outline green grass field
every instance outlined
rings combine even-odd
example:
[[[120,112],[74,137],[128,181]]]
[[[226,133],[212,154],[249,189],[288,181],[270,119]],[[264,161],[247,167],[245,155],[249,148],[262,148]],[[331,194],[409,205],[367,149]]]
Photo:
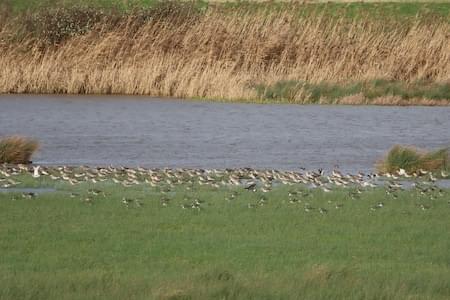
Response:
[[[57,191],[26,199],[19,193],[0,193],[0,299],[450,299],[450,190],[443,190],[423,195],[414,190],[400,191],[394,196],[386,194],[384,188],[367,189],[358,195],[350,188],[331,191],[310,190],[301,185],[279,186],[267,193],[250,192],[238,187],[233,188],[179,185],[169,190],[142,184],[127,188],[108,181],[95,184],[82,183],[75,186],[59,182],[28,177],[20,178],[21,186],[54,187]],[[93,187],[104,192],[96,196],[88,193]],[[201,208],[190,208],[197,198]]]
[[[432,15],[430,16],[450,18],[450,5],[444,1],[422,1],[372,2],[365,3],[361,2],[355,2],[347,3],[339,1],[334,1],[326,3],[319,2],[302,5],[301,14],[322,13],[328,16],[332,16],[365,17],[370,16],[376,18],[384,17],[393,18],[414,18],[421,15]],[[80,6],[84,6],[104,8],[111,8],[119,10],[125,10],[135,8],[146,8],[151,7],[158,3],[158,0],[51,0],[5,0],[4,4],[17,12],[28,10],[35,10],[41,8],[49,8]],[[282,1],[241,1],[217,1],[197,0],[194,1],[199,8],[205,8],[209,6],[219,6],[224,8],[233,10],[237,9],[242,10],[256,11],[262,9],[279,9],[287,5],[293,5]]]

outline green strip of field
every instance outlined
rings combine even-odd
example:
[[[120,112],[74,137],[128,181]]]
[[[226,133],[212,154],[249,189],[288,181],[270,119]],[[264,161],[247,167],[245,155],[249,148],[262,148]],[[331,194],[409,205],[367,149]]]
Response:
[[[302,15],[323,14],[327,16],[357,18],[363,17],[380,18],[407,18],[428,15],[450,18],[450,3],[440,2],[431,2],[427,3],[421,2],[385,2],[381,3],[373,2],[369,3],[357,2],[346,3],[337,1],[332,1],[324,3],[310,3],[301,5],[297,5]],[[228,2],[223,6],[233,9],[247,9],[250,11],[254,11],[268,8],[272,10],[280,9],[284,9],[289,6],[293,7],[291,3],[273,1],[268,3],[260,3],[252,1],[245,1],[241,2]]]
[[[376,18],[382,17],[397,18],[413,18],[421,15],[425,15],[450,18],[450,3],[443,2],[388,2],[378,3],[374,2],[368,3],[357,2],[347,3],[339,2],[319,3],[312,3],[299,6],[297,3],[296,7],[300,7],[301,14],[322,13],[329,16],[365,17],[368,16]],[[86,6],[104,8],[112,8],[118,10],[126,10],[136,8],[147,8],[164,1],[150,0],[46,0],[7,0],[2,4],[16,12],[44,8],[51,8],[81,6]],[[218,3],[214,1],[199,0],[195,2],[198,8],[206,8],[210,6],[220,7],[233,10],[237,9],[250,11],[283,9],[287,6],[293,7],[293,4],[283,2],[271,1],[267,3],[255,1],[231,1]]]
[[[324,82],[316,84],[299,81],[280,81],[270,85],[259,84],[253,87],[257,91],[259,99],[270,101],[280,101],[295,102],[295,98],[299,91],[303,91],[310,103],[319,103],[320,100],[325,100],[330,103],[334,103],[335,101],[349,96],[360,95],[367,100],[368,104],[372,100],[378,97],[397,96],[404,100],[408,100],[416,98],[423,99],[442,100],[443,103],[450,101],[450,84],[446,83],[420,82],[416,82],[408,83],[400,81],[393,81],[380,79],[363,82],[343,83],[338,84]]]
[[[309,190],[299,185],[276,187],[269,193],[249,192],[241,188],[216,188],[201,186],[177,186],[169,192],[143,184],[126,188],[108,181],[95,184],[95,188],[105,193],[94,196],[87,193],[94,186],[84,183],[76,186],[60,183],[41,182],[30,178],[21,180],[25,186],[54,186],[58,191],[29,198],[17,193],[0,193],[0,299],[450,299],[450,190],[444,190],[422,195],[415,190],[398,192],[394,198],[381,188],[366,190],[359,194],[348,192],[352,189],[339,189],[327,193],[321,190]],[[190,207],[196,199],[201,203],[199,209]],[[296,191],[295,201],[288,195]],[[237,196],[229,197],[234,190]]]

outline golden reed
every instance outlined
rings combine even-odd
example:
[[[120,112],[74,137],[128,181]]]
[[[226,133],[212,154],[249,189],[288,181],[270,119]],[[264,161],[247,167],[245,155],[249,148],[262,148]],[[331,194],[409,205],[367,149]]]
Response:
[[[39,144],[36,140],[25,137],[19,136],[11,136],[9,137],[0,138],[0,163],[12,163],[16,164],[21,163],[27,163],[31,162],[31,158],[34,153],[38,150]]]
[[[371,18],[354,21],[344,18],[330,19],[323,16],[299,18],[295,10],[269,11],[246,13],[210,9],[206,13],[180,16],[175,15],[145,19],[132,14],[122,17],[112,25],[108,22],[100,23],[86,33],[72,36],[58,43],[47,43],[38,37],[13,38],[14,26],[7,22],[0,24],[0,93],[19,93],[128,94],[193,98],[202,97],[214,99],[240,100],[245,99],[256,100],[258,95],[253,86],[259,84],[272,84],[281,80],[299,80],[315,83],[325,81],[341,83],[369,80],[378,78],[408,82],[420,80],[437,83],[450,83],[450,23],[444,21],[408,22],[378,20]],[[367,99],[356,96],[343,98],[342,103],[352,104],[367,103]],[[295,102],[308,103],[308,96],[301,88],[294,97]],[[401,103],[398,98],[390,97],[374,100],[379,104]],[[425,99],[412,99],[414,104],[436,105],[442,102]]]

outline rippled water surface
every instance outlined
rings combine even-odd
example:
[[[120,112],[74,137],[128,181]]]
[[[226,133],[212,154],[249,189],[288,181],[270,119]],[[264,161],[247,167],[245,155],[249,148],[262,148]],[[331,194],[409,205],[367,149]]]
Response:
[[[34,162],[44,164],[125,165],[129,166],[227,168],[240,167],[288,169],[296,170],[302,167],[331,169],[337,164],[342,170],[351,172],[372,170],[374,164],[393,144],[408,144],[432,148],[450,145],[450,107],[435,107],[317,106],[236,104],[196,102],[175,100],[162,100],[140,97],[106,96],[39,96],[5,95],[0,97],[0,136],[18,134],[34,137],[41,142],[41,150],[34,156]]]

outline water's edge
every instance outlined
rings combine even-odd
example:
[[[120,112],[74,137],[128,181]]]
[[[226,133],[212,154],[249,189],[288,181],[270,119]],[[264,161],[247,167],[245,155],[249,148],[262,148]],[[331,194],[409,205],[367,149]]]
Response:
[[[0,136],[18,134],[32,137],[41,141],[41,149],[32,160],[37,164],[60,165],[103,165],[183,168],[229,168],[250,167],[258,169],[298,170],[302,167],[309,169],[323,168],[330,170],[336,167],[346,172],[372,171],[375,163],[395,144],[404,144],[427,148],[445,147],[450,145],[450,107],[392,107],[370,106],[337,106],[224,103],[128,96],[20,95],[0,95]]]

